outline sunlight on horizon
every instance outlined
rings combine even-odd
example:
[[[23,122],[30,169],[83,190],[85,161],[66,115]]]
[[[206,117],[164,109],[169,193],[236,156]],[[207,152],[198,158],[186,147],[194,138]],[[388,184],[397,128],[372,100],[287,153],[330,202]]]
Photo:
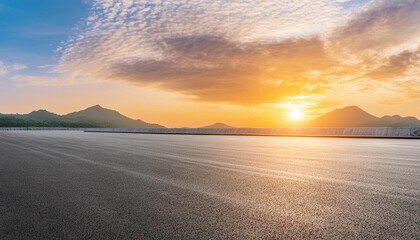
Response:
[[[284,109],[284,114],[285,114],[284,118],[286,121],[286,119],[290,121],[297,122],[305,120],[308,120],[310,117],[306,115],[308,114],[308,109],[314,108],[318,105],[316,103],[307,101],[301,101],[298,103],[294,102],[280,103],[278,103],[276,107]]]
[[[297,108],[295,108],[290,111],[288,116],[289,120],[295,121],[299,121],[304,119],[305,118],[304,114],[301,109]]]

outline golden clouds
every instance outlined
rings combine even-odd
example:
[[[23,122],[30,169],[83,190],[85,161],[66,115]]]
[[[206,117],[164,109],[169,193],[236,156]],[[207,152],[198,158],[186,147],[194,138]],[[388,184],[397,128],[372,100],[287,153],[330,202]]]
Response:
[[[354,91],[360,94],[369,94],[382,88],[411,96],[418,97],[416,91],[420,88],[419,71],[420,2],[415,0],[377,0],[358,8],[348,9],[343,7],[339,1],[300,1],[300,5],[295,1],[275,1],[265,0],[260,3],[237,1],[226,2],[191,0],[179,5],[163,1],[156,4],[145,4],[109,0],[95,2],[92,14],[87,20],[87,28],[65,45],[59,67],[62,72],[78,79],[84,78],[127,82],[140,86],[151,86],[162,90],[184,94],[198,101],[252,105],[283,102],[288,98],[295,96],[323,94],[332,102],[343,92]]]
[[[110,69],[111,78],[126,80],[142,85],[150,84],[169,91],[175,91],[194,96],[197,100],[245,104],[272,103],[277,102],[286,97],[304,94],[319,93],[321,89],[322,80],[313,78],[308,73],[329,67],[333,62],[324,54],[322,42],[317,38],[290,40],[279,43],[262,43],[238,44],[221,38],[206,36],[193,36],[176,39],[167,39],[162,44],[167,55],[166,59],[162,61],[140,61],[114,64]]]

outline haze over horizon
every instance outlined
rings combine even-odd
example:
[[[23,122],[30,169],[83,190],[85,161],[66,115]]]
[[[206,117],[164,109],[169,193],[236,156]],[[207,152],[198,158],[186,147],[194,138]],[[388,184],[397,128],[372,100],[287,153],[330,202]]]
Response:
[[[165,126],[158,123],[152,123],[138,119],[133,119],[122,114],[116,110],[105,108],[99,105],[95,105],[87,108],[60,115],[44,109],[36,110],[26,114],[0,114],[0,129],[4,128],[27,127],[68,128],[138,128],[142,129],[147,128],[173,128],[170,126]],[[394,115],[392,116],[375,116],[365,111],[357,106],[347,106],[347,107],[336,109],[313,119],[300,119],[298,122],[297,119],[291,119],[291,122],[276,126],[278,128],[340,128],[344,127],[355,128],[364,127],[387,128],[391,127],[396,128],[416,128],[420,127],[420,120],[414,117]],[[180,128],[228,129],[235,128],[253,128],[249,126],[234,126],[221,122],[216,122],[201,126],[191,126],[185,125]]]
[[[338,108],[355,105],[376,116],[395,115],[420,117],[420,0],[324,0],[320,1],[266,0],[256,1],[222,0],[213,1],[193,0],[179,2],[175,1],[81,0],[63,0],[59,1],[37,0],[13,1],[8,0],[0,2],[0,113],[27,113],[41,108],[62,115],[98,104],[117,111],[131,118],[162,124],[169,127],[204,126],[210,123],[223,122],[233,126],[270,127],[312,119]]]

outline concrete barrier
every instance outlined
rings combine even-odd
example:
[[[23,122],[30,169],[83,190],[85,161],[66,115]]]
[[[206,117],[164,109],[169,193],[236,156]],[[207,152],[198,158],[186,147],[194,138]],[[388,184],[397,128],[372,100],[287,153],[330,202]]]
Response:
[[[233,135],[256,136],[290,136],[313,137],[337,137],[360,138],[403,138],[420,139],[420,128],[416,127],[368,127],[366,128],[244,128],[222,129],[208,129],[186,128],[146,129],[148,128],[129,129],[123,128],[111,128],[89,129],[85,129],[85,132],[119,133],[159,134],[169,134],[192,135]]]

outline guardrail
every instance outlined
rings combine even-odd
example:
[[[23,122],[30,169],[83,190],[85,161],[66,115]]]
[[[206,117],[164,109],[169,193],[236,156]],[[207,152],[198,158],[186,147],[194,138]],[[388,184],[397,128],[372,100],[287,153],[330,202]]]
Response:
[[[243,128],[221,129],[182,128],[106,128],[68,128],[34,127],[0,127],[0,131],[31,131],[35,130],[42,131],[80,131],[89,132],[112,133],[127,133],[150,134],[167,134],[190,135],[233,135],[256,136],[290,136],[323,137],[332,137],[377,138],[407,138],[420,139],[420,127],[374,127],[352,128]]]
[[[142,128],[135,129],[117,128],[89,129],[83,131],[88,132],[117,133],[128,133],[151,134],[168,134],[191,135],[234,135],[257,136],[290,136],[323,137],[332,137],[377,138],[420,138],[420,128],[416,127],[367,127],[365,128],[244,128],[222,129],[208,129],[186,128],[168,128],[164,129]]]
[[[69,131],[81,131],[88,130],[85,128],[70,128],[52,127],[0,127],[0,131],[24,131],[33,130],[52,131],[62,130]]]

